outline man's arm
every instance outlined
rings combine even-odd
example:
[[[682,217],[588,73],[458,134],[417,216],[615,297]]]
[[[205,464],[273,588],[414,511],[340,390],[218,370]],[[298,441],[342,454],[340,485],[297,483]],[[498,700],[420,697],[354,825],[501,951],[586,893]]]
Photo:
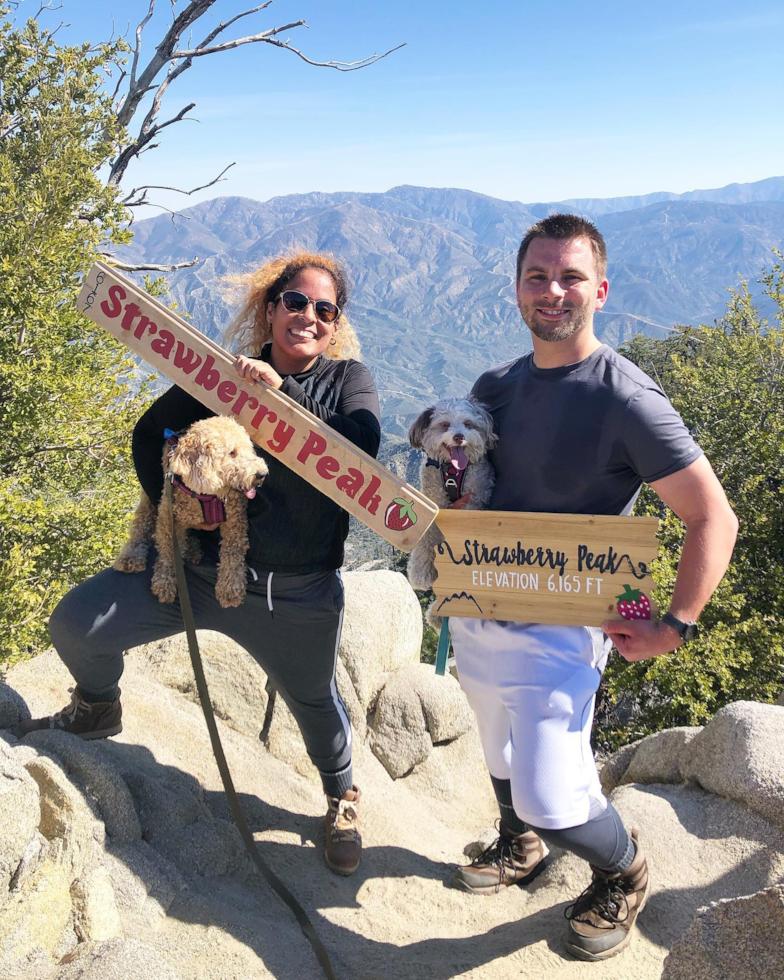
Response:
[[[670,612],[681,621],[696,621],[721,580],[728,566],[737,535],[738,522],[721,486],[706,458],[702,456],[681,470],[652,483],[651,487],[658,495],[684,522],[686,531]],[[643,660],[666,653],[679,647],[683,641],[674,629],[659,622],[611,622],[603,623],[603,629],[611,638],[622,655],[629,661]]]

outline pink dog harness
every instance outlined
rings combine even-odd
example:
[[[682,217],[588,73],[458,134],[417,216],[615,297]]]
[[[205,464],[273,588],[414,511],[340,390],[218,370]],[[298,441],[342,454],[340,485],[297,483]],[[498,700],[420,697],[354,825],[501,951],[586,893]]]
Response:
[[[447,463],[440,463],[438,460],[428,459],[426,465],[439,468],[445,492],[449,498],[450,502],[454,502],[462,496],[462,486],[467,468],[467,464],[461,469],[456,466],[454,461]]]
[[[198,500],[201,506],[205,524],[223,523],[226,519],[225,509],[223,500],[216,495],[196,493],[185,484],[179,476],[169,472],[169,476],[173,487]],[[169,458],[173,452],[178,442],[178,434],[171,430],[166,428],[164,435],[169,446]]]

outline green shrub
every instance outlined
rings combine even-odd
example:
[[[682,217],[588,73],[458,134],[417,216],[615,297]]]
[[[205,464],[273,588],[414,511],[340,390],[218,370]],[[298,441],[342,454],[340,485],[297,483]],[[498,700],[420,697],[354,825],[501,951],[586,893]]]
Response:
[[[46,617],[65,590],[110,561],[126,531],[128,511],[137,495],[128,436],[144,397],[133,384],[134,364],[126,349],[76,311],[75,302],[83,276],[107,242],[127,239],[120,226],[127,214],[97,174],[112,154],[119,134],[108,96],[101,94],[102,70],[120,56],[123,45],[60,47],[31,20],[23,28],[0,22],[0,383],[0,663],[7,663],[46,644]],[[7,6],[0,6],[0,18],[7,15]]]
[[[637,337],[620,350],[664,388],[711,462],[740,522],[739,536],[729,570],[701,617],[701,638],[667,656],[632,664],[613,655],[605,680],[610,702],[624,701],[630,715],[621,724],[612,711],[602,725],[599,738],[616,745],[664,727],[704,724],[719,708],[737,699],[772,701],[784,686],[784,271],[778,263],[760,280],[776,311],[775,322],[769,324],[754,305],[745,282],[732,295],[725,316],[713,326],[677,327],[666,340]],[[684,534],[683,524],[645,487],[635,511],[661,517],[660,550],[654,573],[658,606],[666,610],[671,595]]]

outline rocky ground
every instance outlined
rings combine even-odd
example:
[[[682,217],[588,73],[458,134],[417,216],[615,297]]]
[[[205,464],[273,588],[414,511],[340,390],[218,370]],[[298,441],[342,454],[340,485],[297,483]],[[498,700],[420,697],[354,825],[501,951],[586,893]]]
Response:
[[[416,664],[419,609],[402,577],[381,571],[347,576],[347,620],[339,680],[357,730],[356,777],[363,791],[364,855],[359,873],[345,880],[329,873],[322,856],[323,797],[285,708],[268,694],[265,677],[245,653],[214,634],[203,637],[209,681],[237,791],[264,856],[307,910],[341,980],[438,980],[460,976],[492,980],[513,977],[715,980],[725,977],[780,977],[784,960],[784,707],[741,703],[724,710],[705,728],[663,732],[611,758],[602,775],[624,820],[640,829],[653,871],[653,893],[632,948],[599,967],[565,958],[563,911],[589,881],[586,865],[562,853],[527,891],[515,888],[493,898],[477,898],[448,888],[451,871],[466,846],[493,825],[495,807],[470,716],[455,682]],[[88,743],[50,732],[0,742],[0,980],[134,980],[314,979],[321,975],[312,952],[290,913],[250,865],[228,812],[180,639],[130,652],[123,681],[124,731],[117,739]],[[60,708],[70,679],[52,651],[11,670],[0,688],[0,724],[28,710],[35,714]],[[379,616],[379,604],[389,592],[396,616]]]

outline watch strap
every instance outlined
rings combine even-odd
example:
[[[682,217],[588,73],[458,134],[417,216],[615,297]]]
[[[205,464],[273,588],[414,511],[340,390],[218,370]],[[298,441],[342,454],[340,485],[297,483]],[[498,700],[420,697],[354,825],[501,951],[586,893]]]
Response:
[[[696,622],[684,622],[676,617],[668,611],[662,615],[661,621],[675,630],[681,637],[684,642],[688,642],[696,638],[699,632],[698,626]]]

